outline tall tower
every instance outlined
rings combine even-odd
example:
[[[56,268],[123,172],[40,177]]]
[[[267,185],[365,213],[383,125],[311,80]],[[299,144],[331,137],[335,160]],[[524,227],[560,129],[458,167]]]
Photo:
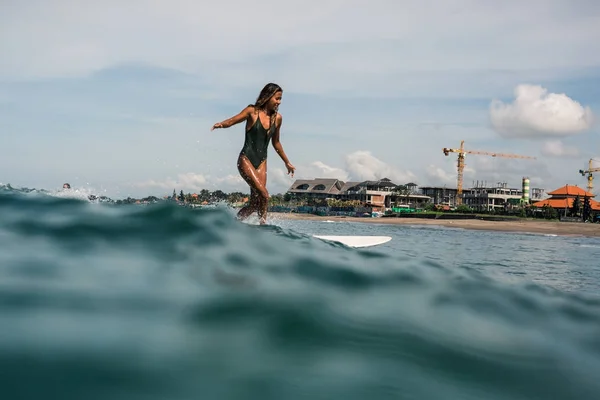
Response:
[[[528,177],[523,177],[522,182],[522,199],[524,203],[528,204],[529,202],[530,196],[529,192],[530,186],[530,181]]]

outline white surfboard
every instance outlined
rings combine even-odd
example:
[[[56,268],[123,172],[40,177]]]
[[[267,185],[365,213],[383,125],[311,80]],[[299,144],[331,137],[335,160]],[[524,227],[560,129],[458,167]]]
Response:
[[[367,247],[379,245],[387,242],[391,240],[392,238],[388,236],[350,236],[352,235],[344,236],[313,235],[313,237],[323,240],[341,243],[347,246],[352,247]]]

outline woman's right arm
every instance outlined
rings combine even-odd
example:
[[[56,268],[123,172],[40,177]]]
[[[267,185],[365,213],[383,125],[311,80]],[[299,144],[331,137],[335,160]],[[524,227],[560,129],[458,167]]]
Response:
[[[254,108],[252,106],[248,106],[241,111],[241,112],[234,116],[228,119],[218,123],[214,124],[211,130],[222,128],[228,128],[241,122],[249,118]]]

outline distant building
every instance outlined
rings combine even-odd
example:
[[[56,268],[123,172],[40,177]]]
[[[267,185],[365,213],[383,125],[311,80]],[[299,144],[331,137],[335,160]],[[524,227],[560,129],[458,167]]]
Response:
[[[537,201],[542,200],[545,194],[545,193],[544,189],[540,188],[531,188],[530,199],[533,200]]]
[[[410,203],[422,205],[430,201],[429,196],[418,194],[417,185],[413,183],[405,185],[398,185],[394,183],[389,179],[385,178],[375,181],[360,181],[344,182],[340,180],[332,178],[320,178],[309,180],[296,180],[286,192],[298,198],[315,199],[324,199],[355,200],[359,201],[375,210],[379,210],[390,209],[396,202],[406,203]]]
[[[381,210],[393,208],[422,208],[428,203],[443,206],[447,208],[457,206],[457,188],[442,186],[425,186],[421,187],[412,182],[402,185],[395,184],[389,178],[384,178],[374,181],[352,181],[346,182],[333,178],[318,178],[305,180],[296,180],[286,192],[296,198],[319,200],[331,199],[346,200],[356,200],[377,210]],[[468,206],[478,211],[504,210],[519,207],[524,204],[541,201],[545,194],[544,188],[529,188],[530,181],[528,177],[523,177],[521,188],[509,188],[505,182],[500,182],[495,186],[489,186],[484,182],[474,182],[473,187],[464,189],[462,195],[463,204]]]
[[[463,190],[462,198],[464,204],[477,211],[489,211],[497,209],[507,209],[519,207],[523,204],[529,204],[529,200],[541,200],[543,196],[544,190],[540,188],[533,188],[529,191],[529,178],[524,178],[522,188],[509,188],[506,182],[500,182],[495,186],[488,186],[484,183],[477,183],[474,187]]]
[[[552,197],[533,203],[532,206],[539,207],[549,206],[560,212],[562,210],[566,210],[571,208],[576,197],[579,196],[581,202],[583,203],[583,201],[586,196],[590,198],[590,206],[593,211],[600,211],[600,202],[593,200],[595,196],[593,193],[588,192],[577,186],[566,185],[555,190],[547,193]]]
[[[394,193],[399,187],[386,177],[377,181],[365,181],[356,183],[347,189],[346,193],[343,194],[341,198],[345,197],[349,200],[358,200],[362,202],[366,205],[382,211],[392,206],[392,198]]]
[[[455,188],[440,187],[430,186],[425,186],[420,188],[421,194],[430,197],[433,204],[440,205],[455,206],[456,204],[457,189]]]
[[[463,190],[463,203],[474,210],[481,211],[490,211],[496,209],[504,210],[505,209],[519,206],[523,197],[523,190],[519,188],[509,188],[506,182],[502,182],[494,187],[476,187]]]
[[[286,192],[299,197],[303,197],[317,199],[336,198],[340,198],[341,195],[346,192],[348,188],[361,182],[348,182],[346,183],[340,180],[332,178],[317,178],[319,179],[305,180],[296,180]]]

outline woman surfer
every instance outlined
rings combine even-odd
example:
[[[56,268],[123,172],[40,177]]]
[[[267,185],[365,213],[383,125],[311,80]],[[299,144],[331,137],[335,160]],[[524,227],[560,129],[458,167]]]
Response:
[[[247,218],[256,210],[260,219],[260,224],[266,223],[269,194],[266,187],[267,167],[267,156],[269,141],[271,141],[274,148],[284,162],[288,172],[293,177],[295,169],[286,156],[280,141],[280,130],[282,123],[282,116],[278,112],[278,108],[281,103],[283,90],[278,84],[268,83],[261,91],[254,105],[249,105],[238,114],[222,122],[214,124],[211,130],[222,128],[228,128],[241,122],[246,121],[244,145],[239,155],[237,164],[239,173],[251,188],[249,204],[241,209],[237,215],[238,219],[243,220]]]

